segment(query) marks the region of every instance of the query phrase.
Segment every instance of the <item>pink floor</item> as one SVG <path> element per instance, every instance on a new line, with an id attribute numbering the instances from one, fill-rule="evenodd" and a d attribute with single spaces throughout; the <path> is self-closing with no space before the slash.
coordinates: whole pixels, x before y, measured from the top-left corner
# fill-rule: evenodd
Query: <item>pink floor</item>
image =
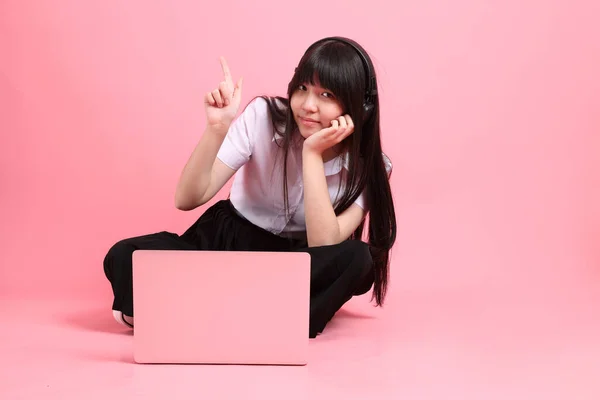
<path id="1" fill-rule="evenodd" d="M 399 289 L 392 294 L 385 310 L 371 308 L 364 298 L 353 299 L 334 319 L 326 332 L 310 344 L 309 365 L 305 367 L 141 365 L 133 363 L 131 352 L 132 334 L 115 323 L 105 301 L 4 299 L 0 313 L 2 324 L 0 347 L 2 366 L 0 377 L 0 398 L 8 400 L 25 399 L 164 399 L 173 394 L 175 399 L 525 399 L 600 399 L 600 286 L 595 282 L 574 282 L 559 288 L 526 289 L 490 287 L 409 291 Z"/>

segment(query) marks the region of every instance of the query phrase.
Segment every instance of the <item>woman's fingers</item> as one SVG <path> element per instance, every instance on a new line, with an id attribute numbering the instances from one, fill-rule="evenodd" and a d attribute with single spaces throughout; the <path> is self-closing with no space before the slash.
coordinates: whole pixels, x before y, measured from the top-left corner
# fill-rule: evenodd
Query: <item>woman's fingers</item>
<path id="1" fill-rule="evenodd" d="M 208 93 L 206 97 L 207 103 L 213 106 L 220 108 L 227 106 L 231 103 L 234 95 L 233 88 L 230 88 L 226 82 L 221 82 L 218 89 L 213 90 L 213 91 Z"/>
<path id="2" fill-rule="evenodd" d="M 222 108 L 224 104 L 223 103 L 223 99 L 219 90 L 217 89 L 216 89 L 211 92 L 214 99 L 217 107 Z"/>
<path id="3" fill-rule="evenodd" d="M 220 60 L 224 77 L 224 81 L 231 87 L 233 88 L 234 83 L 232 77 L 229 67 L 224 57 L 222 56 L 221 55 Z"/>
<path id="4" fill-rule="evenodd" d="M 235 89 L 241 89 L 241 79 L 235 87 L 227 62 L 224 57 L 220 57 L 221 66 L 223 71 L 224 80 L 219 83 L 218 87 L 205 95 L 205 100 L 207 104 L 213 107 L 222 108 L 230 105 L 237 90 Z"/>
<path id="5" fill-rule="evenodd" d="M 347 137 L 352 133 L 354 129 L 354 125 L 349 115 L 348 115 L 338 117 L 335 121 L 339 123 L 338 124 L 339 128 L 334 134 L 333 140 L 337 143 L 341 142 L 343 140 Z"/>
<path id="6" fill-rule="evenodd" d="M 219 90 L 225 106 L 230 105 L 233 94 L 233 87 L 231 86 L 226 82 L 222 81 L 219 85 Z"/>
<path id="7" fill-rule="evenodd" d="M 337 138 L 338 142 L 340 142 L 352 134 L 353 132 L 351 129 L 347 128 L 342 132 L 341 131 Z"/>
<path id="8" fill-rule="evenodd" d="M 207 92 L 205 96 L 205 101 L 211 106 L 216 106 L 216 102 L 211 92 Z"/>
<path id="9" fill-rule="evenodd" d="M 234 89 L 233 96 L 232 94 L 232 99 L 235 99 L 238 103 L 241 97 L 243 81 L 243 77 L 240 77 Z"/>
<path id="10" fill-rule="evenodd" d="M 354 124 L 352 119 L 349 115 L 345 115 L 345 117 L 347 124 L 348 128 L 349 128 L 353 130 L 354 128 Z"/>
<path id="11" fill-rule="evenodd" d="M 226 60 L 222 55 L 220 59 L 222 69 L 224 77 L 224 81 L 221 82 L 219 86 L 223 100 L 225 106 L 228 106 L 231 102 L 234 91 L 234 84 L 230 70 Z"/>

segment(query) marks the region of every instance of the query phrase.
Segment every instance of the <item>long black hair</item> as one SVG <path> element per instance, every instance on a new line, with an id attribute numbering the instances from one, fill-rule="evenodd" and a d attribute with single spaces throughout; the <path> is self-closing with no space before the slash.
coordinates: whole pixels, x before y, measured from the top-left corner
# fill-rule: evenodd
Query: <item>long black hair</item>
<path id="1" fill-rule="evenodd" d="M 367 239 L 373 259 L 374 277 L 373 298 L 378 306 L 382 305 L 386 294 L 389 274 L 390 251 L 396 239 L 396 217 L 386 164 L 387 156 L 383 155 L 380 134 L 379 100 L 375 95 L 371 100 L 374 107 L 365 119 L 363 106 L 367 84 L 367 77 L 364 65 L 357 51 L 348 44 L 335 40 L 327 40 L 309 48 L 300 61 L 294 75 L 288 85 L 287 98 L 276 96 L 262 96 L 268 103 L 277 141 L 283 150 L 283 171 L 284 201 L 286 213 L 289 207 L 287 181 L 287 157 L 298 130 L 290 105 L 290 99 L 300 85 L 317 83 L 322 87 L 332 92 L 340 102 L 344 110 L 344 114 L 349 114 L 354 122 L 354 132 L 342 142 L 341 151 L 348 154 L 348 169 L 344 172 L 344 190 L 334 206 L 336 216 L 350 207 L 365 189 L 368 211 L 368 232 Z M 365 222 L 364 219 L 349 239 L 362 239 Z"/>

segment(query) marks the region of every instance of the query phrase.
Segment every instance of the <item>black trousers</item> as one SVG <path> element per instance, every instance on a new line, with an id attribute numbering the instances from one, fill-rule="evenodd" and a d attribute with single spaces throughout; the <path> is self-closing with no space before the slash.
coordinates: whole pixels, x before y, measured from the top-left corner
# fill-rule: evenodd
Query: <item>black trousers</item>
<path id="1" fill-rule="evenodd" d="M 313 338 L 323 331 L 326 325 L 334 315 L 352 296 L 364 294 L 369 291 L 373 283 L 372 259 L 369 247 L 366 243 L 356 240 L 348 240 L 336 245 L 309 248 L 305 240 L 292 240 L 275 235 L 251 223 L 238 215 L 229 200 L 223 200 L 210 207 L 190 228 L 181 235 L 168 232 L 160 232 L 121 240 L 111 247 L 104 259 L 104 272 L 111 285 L 114 296 L 112 309 L 120 311 L 125 315 L 133 316 L 132 261 L 132 253 L 137 249 L 160 250 L 212 250 L 235 251 L 299 251 L 308 252 L 311 256 L 310 310 L 309 337 Z"/>

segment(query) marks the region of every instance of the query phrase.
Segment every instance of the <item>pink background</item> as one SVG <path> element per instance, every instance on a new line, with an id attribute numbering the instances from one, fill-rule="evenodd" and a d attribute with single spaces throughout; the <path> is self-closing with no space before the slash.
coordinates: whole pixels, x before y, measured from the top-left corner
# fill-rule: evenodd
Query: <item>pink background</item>
<path id="1" fill-rule="evenodd" d="M 87 399 L 177 398 L 352 399 L 600 399 L 600 341 L 600 34 L 598 1 L 423 0 L 410 2 L 337 0 L 272 1 L 198 1 L 0 0 L 0 355 L 0 398 Z M 398 241 L 394 253 L 391 285 L 386 308 L 373 308 L 368 296 L 354 298 L 333 318 L 324 334 L 310 343 L 308 368 L 186 366 L 143 366 L 133 364 L 131 331 L 115 322 L 111 314 L 112 292 L 101 267 L 105 252 L 120 238 L 163 230 L 182 232 L 206 208 L 186 213 L 173 208 L 176 180 L 204 128 L 203 95 L 221 80 L 218 56 L 227 56 L 235 78 L 245 77 L 244 104 L 256 94 L 283 94 L 299 57 L 312 42 L 326 35 L 346 35 L 363 43 L 373 56 L 380 83 L 384 145 L 396 168 L 392 178 L 398 213 Z"/>
<path id="2" fill-rule="evenodd" d="M 256 94 L 283 94 L 296 63 L 310 42 L 327 35 L 345 35 L 360 41 L 373 55 L 379 77 L 384 145 L 396 168 L 392 180 L 398 212 L 398 243 L 394 252 L 391 297 L 403 291 L 475 287 L 482 284 L 527 291 L 547 285 L 598 280 L 600 216 L 600 99 L 600 29 L 595 24 L 600 8 L 590 2 L 461 0 L 405 2 L 322 1 L 297 4 L 276 1 L 180 2 L 154 1 L 103 2 L 99 1 L 23 2 L 13 0 L 0 3 L 0 161 L 1 165 L 0 224 L 0 292 L 34 297 L 59 296 L 103 297 L 110 307 L 110 290 L 102 270 L 102 259 L 112 243 L 124 237 L 164 230 L 182 232 L 204 209 L 183 213 L 173 207 L 174 189 L 181 170 L 201 134 L 204 123 L 202 96 L 222 79 L 217 56 L 226 55 L 235 78 L 245 77 L 244 104 Z"/>

